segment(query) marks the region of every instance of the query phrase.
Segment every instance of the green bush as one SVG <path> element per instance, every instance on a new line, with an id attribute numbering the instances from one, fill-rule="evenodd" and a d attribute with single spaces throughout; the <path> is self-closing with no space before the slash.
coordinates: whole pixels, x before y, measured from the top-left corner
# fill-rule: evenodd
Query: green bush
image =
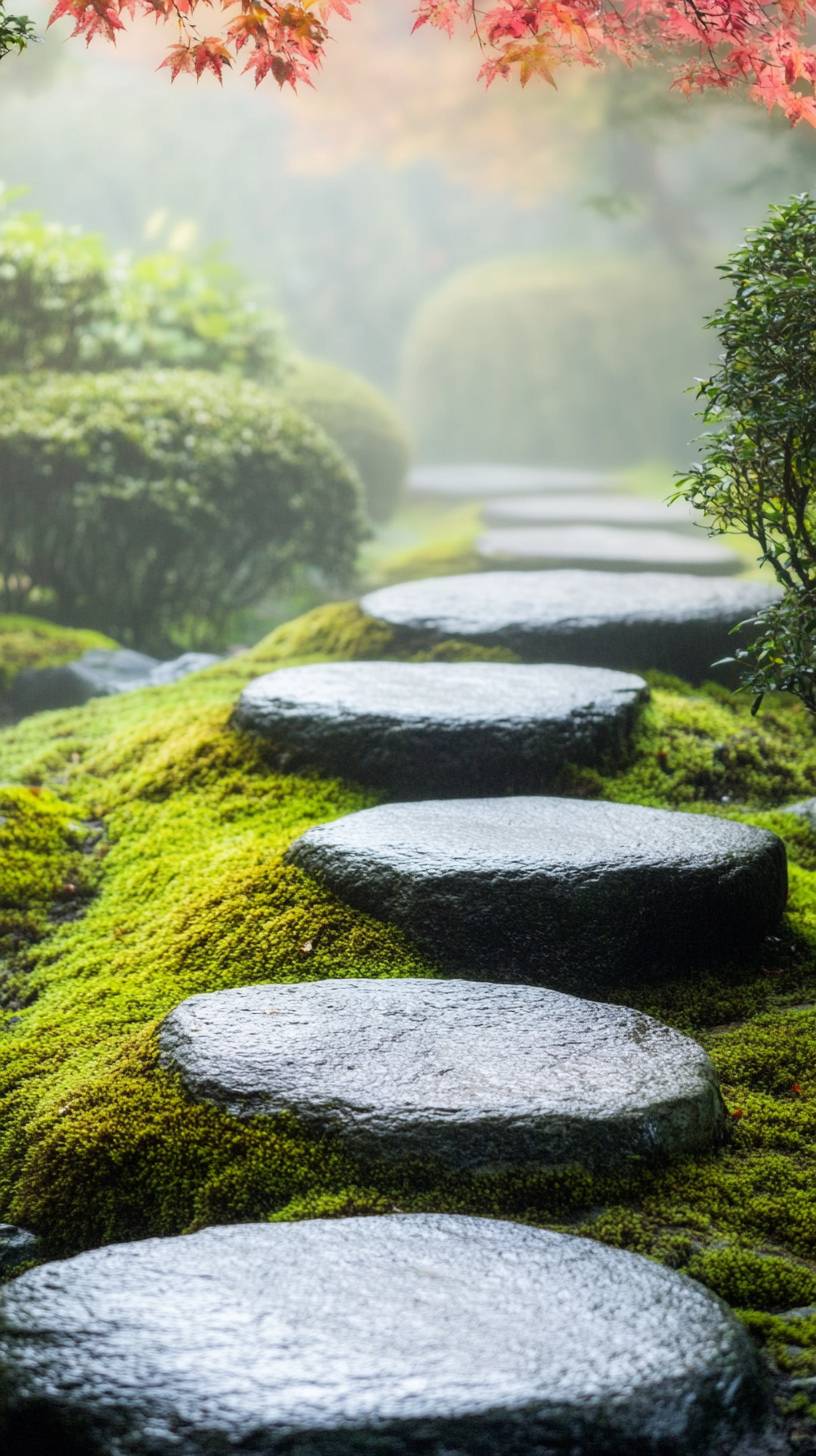
<path id="1" fill-rule="evenodd" d="M 701 372 L 710 357 L 702 328 L 687 316 L 688 276 L 663 261 L 650 258 L 565 261 L 536 255 L 502 259 L 462 271 L 440 287 L 418 312 L 404 349 L 402 396 L 421 456 L 440 461 L 476 460 L 610 466 L 624 465 L 646 458 L 684 457 L 692 428 L 692 407 L 685 392 L 689 377 Z M 713 269 L 694 280 L 697 296 L 713 302 L 716 280 Z"/>
<path id="2" fill-rule="evenodd" d="M 368 512 L 373 522 L 388 520 L 398 503 L 410 460 L 410 451 L 407 436 L 397 412 L 382 393 L 360 376 L 331 364 L 312 360 L 298 360 L 288 384 L 287 396 L 294 405 L 322 428 L 341 448 L 358 472 L 363 484 Z"/>
<path id="3" fill-rule="evenodd" d="M 732 254 L 720 271 L 729 287 L 729 298 L 707 321 L 718 337 L 722 350 L 718 369 L 698 387 L 704 405 L 701 416 L 708 429 L 699 442 L 702 459 L 681 482 L 682 494 L 704 513 L 714 534 L 744 533 L 759 546 L 759 559 L 772 567 L 785 595 L 756 618 L 757 640 L 735 654 L 742 664 L 744 683 L 754 692 L 756 708 L 767 691 L 790 691 L 816 714 L 816 346 L 816 200 L 804 194 L 783 207 L 773 207 L 766 225 L 749 233 L 746 245 Z"/>
<path id="4" fill-rule="evenodd" d="M 235 378 L 177 371 L 0 377 L 0 574 L 8 610 L 24 608 L 32 599 L 48 604 L 51 615 L 77 626 L 100 626 L 123 641 L 148 648 L 208 639 L 234 609 L 247 605 L 306 565 L 337 581 L 349 576 L 363 530 L 359 482 L 341 454 L 317 427 L 255 385 Z"/>
<path id="5" fill-rule="evenodd" d="M 101 237 L 49 223 L 34 213 L 9 216 L 0 227 L 0 373 L 20 373 L 35 370 L 113 370 L 130 367 L 172 367 L 229 370 L 273 381 L 280 376 L 283 350 L 280 329 L 275 316 L 253 304 L 239 273 L 212 251 L 193 261 L 173 253 L 159 253 L 135 260 L 112 256 Z"/>

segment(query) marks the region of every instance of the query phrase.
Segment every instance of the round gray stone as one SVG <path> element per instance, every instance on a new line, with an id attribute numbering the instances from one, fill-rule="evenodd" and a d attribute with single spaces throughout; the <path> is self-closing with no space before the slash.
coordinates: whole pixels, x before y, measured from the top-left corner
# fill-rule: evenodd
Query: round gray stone
<path id="1" fill-rule="evenodd" d="M 380 589 L 362 598 L 363 611 L 404 633 L 413 643 L 454 638 L 513 650 L 526 661 L 561 662 L 635 670 L 654 668 L 696 680 L 712 676 L 712 663 L 734 652 L 733 628 L 779 598 L 779 589 L 754 580 L 702 578 L 691 575 L 570 571 L 508 571 L 433 578 Z"/>
<path id="2" fill-rule="evenodd" d="M 359 780 L 394 787 L 412 796 L 435 790 L 444 794 L 538 790 L 547 786 L 566 760 L 591 765 L 619 759 L 629 744 L 639 706 L 648 693 L 644 681 L 632 675 L 566 665 L 536 666 L 493 663 L 352 662 L 319 664 L 277 671 L 255 680 L 243 691 L 234 716 L 235 725 L 264 736 L 289 755 Z"/>
<path id="3" fill-rule="evenodd" d="M 409 474 L 408 487 L 411 494 L 450 500 L 469 501 L 502 496 L 548 492 L 596 491 L 622 487 L 622 477 L 613 473 L 587 470 L 476 463 L 472 464 L 418 466 Z"/>
<path id="4" fill-rule="evenodd" d="M 609 802 L 537 797 L 436 800 L 380 805 L 311 829 L 292 845 L 289 858 L 355 907 L 401 926 L 417 943 L 455 967 L 477 968 L 492 980 L 527 979 L 581 991 L 623 978 L 647 978 L 669 967 L 685 970 L 702 961 L 730 957 L 756 944 L 778 924 L 786 899 L 786 858 L 783 843 L 775 834 L 724 819 Z"/>
<path id="5" fill-rule="evenodd" d="M 495 1220 L 437 1215 L 396 1216 L 215 1227 L 188 1236 L 111 1245 L 25 1274 L 0 1294 L 0 1432 L 10 1453 L 44 1451 L 86 1456 L 364 1456 L 623 1456 L 730 1456 L 759 1449 L 766 1417 L 764 1382 L 750 1339 L 723 1304 L 690 1280 L 649 1260 L 579 1238 Z"/>
<path id="6" fill-rule="evenodd" d="M 594 569 L 604 569 L 622 573 L 643 572 L 676 572 L 708 576 L 734 575 L 742 571 L 744 562 L 731 550 L 710 540 L 701 533 L 695 538 L 672 531 L 643 529 L 635 531 L 621 526 L 599 525 L 574 525 L 545 527 L 522 526 L 495 528 L 483 533 L 477 544 L 478 555 L 486 564 L 498 566 L 513 563 L 520 567 Z"/>
<path id="7" fill-rule="evenodd" d="M 560 526 L 584 524 L 616 526 L 637 529 L 650 528 L 693 531 L 698 519 L 686 503 L 681 501 L 670 505 L 661 500 L 630 494 L 606 492 L 579 492 L 512 497 L 487 501 L 482 512 L 486 525 L 502 527 L 515 526 Z"/>
<path id="8" fill-rule="evenodd" d="M 527 986 L 502 986 L 462 980 L 347 979 L 287 985 L 258 985 L 194 996 L 177 1006 L 160 1028 L 162 1063 L 179 1074 L 191 1097 L 215 1103 L 242 1118 L 290 1111 L 316 1133 L 337 1133 L 364 1156 L 431 1158 L 456 1169 L 523 1163 L 605 1165 L 624 1157 L 673 1155 L 709 1147 L 723 1136 L 725 1114 L 712 1064 L 697 1043 L 638 1012 Z"/>

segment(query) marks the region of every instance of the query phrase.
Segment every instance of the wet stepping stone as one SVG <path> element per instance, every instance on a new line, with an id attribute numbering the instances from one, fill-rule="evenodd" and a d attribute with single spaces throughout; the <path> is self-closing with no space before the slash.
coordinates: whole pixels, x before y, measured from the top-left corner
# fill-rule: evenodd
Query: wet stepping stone
<path id="1" fill-rule="evenodd" d="M 512 564 L 519 567 L 603 569 L 621 573 L 642 572 L 677 572 L 709 576 L 733 575 L 742 571 L 744 562 L 734 552 L 699 533 L 697 538 L 666 530 L 633 530 L 619 526 L 594 525 L 543 527 L 525 526 L 493 528 L 484 533 L 477 542 L 477 554 L 486 564 L 498 566 Z"/>
<path id="2" fill-rule="evenodd" d="M 241 695 L 234 718 L 237 726 L 265 736 L 291 756 L 362 781 L 392 786 L 413 796 L 433 789 L 445 794 L 544 788 L 566 761 L 594 765 L 619 758 L 628 745 L 640 705 L 647 693 L 643 680 L 634 676 L 592 668 L 481 663 L 352 662 L 321 664 L 277 671 L 253 681 Z"/>
<path id="3" fill-rule="evenodd" d="M 529 986 L 502 986 L 462 980 L 352 979 L 283 985 L 259 985 L 194 996 L 177 1007 L 161 1026 L 162 1064 L 179 1073 L 189 1094 L 243 1117 L 290 1112 L 317 1134 L 338 1133 L 363 1157 L 432 1159 L 455 1169 L 525 1164 L 598 1166 L 633 1156 L 673 1155 L 708 1147 L 722 1136 L 725 1116 L 713 1066 L 698 1044 L 641 1013 Z"/>
<path id="4" fill-rule="evenodd" d="M 215 1227 L 188 1236 L 113 1245 L 26 1273 L 0 1293 L 0 1433 L 9 1452 L 66 1451 L 122 1456 L 353 1456 L 376 1451 L 381 1456 L 485 1456 L 544 1456 L 555 1451 L 583 1456 L 735 1456 L 745 1435 L 764 1426 L 766 1410 L 760 1366 L 749 1337 L 723 1304 L 694 1282 L 647 1259 L 579 1238 L 495 1220 L 430 1214 Z"/>
<path id="5" fill-rule="evenodd" d="M 483 519 L 487 525 L 500 527 L 519 526 L 559 526 L 583 524 L 618 526 L 636 529 L 650 528 L 680 530 L 690 533 L 696 529 L 695 522 L 699 519 L 683 501 L 668 506 L 664 501 L 631 494 L 607 492 L 577 492 L 513 497 L 488 501 L 483 510 Z"/>
<path id="6" fill-rule="evenodd" d="M 380 589 L 362 598 L 363 611 L 403 633 L 412 641 L 438 641 L 453 638 L 511 649 L 527 661 L 573 663 L 639 670 L 654 668 L 696 680 L 717 675 L 711 665 L 736 650 L 732 629 L 778 598 L 778 589 L 758 581 L 705 578 L 679 574 L 566 571 L 510 571 L 432 578 Z"/>
<path id="7" fill-rule="evenodd" d="M 601 471 L 494 464 L 462 464 L 437 466 L 432 465 L 416 467 L 409 475 L 410 494 L 462 502 L 499 496 L 546 492 L 591 491 L 620 488 L 622 481 L 620 476 Z"/>
<path id="8" fill-rule="evenodd" d="M 582 991 L 627 978 L 645 979 L 669 967 L 681 970 L 717 958 L 730 958 L 756 944 L 778 924 L 786 898 L 786 860 L 783 842 L 774 834 L 725 819 L 607 802 L 538 797 L 436 800 L 380 805 L 311 829 L 291 846 L 289 858 L 350 904 L 401 927 L 422 947 L 452 966 L 481 971 L 491 980 L 525 979 Z"/>

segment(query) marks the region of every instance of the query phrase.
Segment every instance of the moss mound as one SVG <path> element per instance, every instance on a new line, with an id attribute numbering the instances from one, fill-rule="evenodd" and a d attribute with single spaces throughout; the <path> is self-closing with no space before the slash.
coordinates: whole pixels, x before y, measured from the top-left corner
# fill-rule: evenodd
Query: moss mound
<path id="1" fill-rule="evenodd" d="M 86 650 L 99 648 L 110 649 L 117 645 L 113 640 L 95 631 L 67 628 L 32 616 L 0 614 L 0 699 L 7 692 L 18 673 L 27 669 L 37 669 L 61 666 L 81 656 Z"/>
<path id="2" fill-rule="evenodd" d="M 593 1180 L 578 1169 L 450 1178 L 431 1166 L 359 1166 L 339 1142 L 309 1139 L 291 1118 L 243 1124 L 214 1109 L 189 1104 L 177 1083 L 156 1065 L 157 1019 L 191 993 L 268 980 L 437 974 L 441 970 L 391 928 L 347 908 L 282 861 L 287 844 L 308 826 L 375 801 L 355 785 L 281 770 L 269 750 L 229 729 L 231 707 L 246 680 L 283 662 L 421 654 L 351 606 L 329 606 L 279 629 L 255 649 L 181 683 L 28 720 L 0 735 L 0 780 L 17 782 L 0 799 L 0 842 L 7 866 L 0 906 L 3 1018 L 0 1024 L 0 1217 L 37 1230 L 51 1253 L 68 1253 L 113 1238 L 175 1232 L 218 1220 L 377 1212 L 393 1208 L 470 1210 L 576 1229 L 686 1268 L 733 1302 L 782 1358 L 790 1342 L 778 1313 L 816 1299 L 816 835 L 777 806 L 811 791 L 816 780 L 816 733 L 797 704 L 777 701 L 752 720 L 748 703 L 723 692 L 656 678 L 631 763 L 608 780 L 565 764 L 560 791 L 733 815 L 774 829 L 787 839 L 793 887 L 785 932 L 749 963 L 648 989 L 621 986 L 613 999 L 640 1006 L 701 1038 L 719 1067 L 734 1128 L 726 1150 L 665 1167 L 634 1164 Z M 437 656 L 487 655 L 451 642 L 436 649 Z M 799 1320 L 797 1337 L 816 1353 L 816 1329 Z"/>

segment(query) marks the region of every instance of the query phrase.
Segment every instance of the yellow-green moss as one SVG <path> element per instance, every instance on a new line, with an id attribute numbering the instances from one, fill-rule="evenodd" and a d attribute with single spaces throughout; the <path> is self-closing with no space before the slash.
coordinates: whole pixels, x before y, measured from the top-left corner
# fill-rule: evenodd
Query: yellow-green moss
<path id="1" fill-rule="evenodd" d="M 60 666 L 81 656 L 86 650 L 96 648 L 112 648 L 117 645 L 109 638 L 97 632 L 67 628 L 37 618 L 21 615 L 0 615 L 0 693 L 7 691 L 14 678 L 22 670 Z"/>
<path id="2" fill-rule="evenodd" d="M 432 1167 L 359 1165 L 338 1142 L 310 1140 L 291 1118 L 241 1123 L 210 1107 L 192 1105 L 156 1060 L 157 1021 L 187 994 L 253 982 L 341 976 L 433 975 L 441 970 L 394 930 L 341 904 L 283 861 L 284 849 L 305 827 L 376 801 L 375 794 L 316 774 L 284 774 L 256 741 L 229 729 L 230 711 L 243 682 L 284 662 L 423 653 L 347 605 L 324 607 L 276 631 L 258 647 L 179 684 L 27 720 L 0 735 L 0 777 L 29 786 L 7 791 L 0 805 L 12 857 L 2 901 L 10 975 L 30 1003 L 7 1013 L 0 1060 L 0 1216 L 36 1229 L 51 1252 L 68 1252 L 111 1238 L 178 1231 L 216 1220 L 437 1208 L 499 1214 L 577 1230 L 689 1270 L 737 1304 L 763 1339 L 782 1348 L 778 1312 L 816 1297 L 816 834 L 778 807 L 816 786 L 816 733 L 803 708 L 772 701 L 755 720 L 741 697 L 657 678 L 630 763 L 609 778 L 564 766 L 561 790 L 732 815 L 774 828 L 785 836 L 791 861 L 791 910 L 784 931 L 752 961 L 657 985 L 618 987 L 610 998 L 640 1006 L 704 1040 L 720 1072 L 734 1127 L 725 1150 L 666 1166 L 627 1164 L 602 1178 L 575 1168 L 449 1177 Z M 59 912 L 65 883 L 74 884 L 84 912 L 74 919 Z M 442 656 L 491 656 L 455 642 L 433 650 Z"/>

